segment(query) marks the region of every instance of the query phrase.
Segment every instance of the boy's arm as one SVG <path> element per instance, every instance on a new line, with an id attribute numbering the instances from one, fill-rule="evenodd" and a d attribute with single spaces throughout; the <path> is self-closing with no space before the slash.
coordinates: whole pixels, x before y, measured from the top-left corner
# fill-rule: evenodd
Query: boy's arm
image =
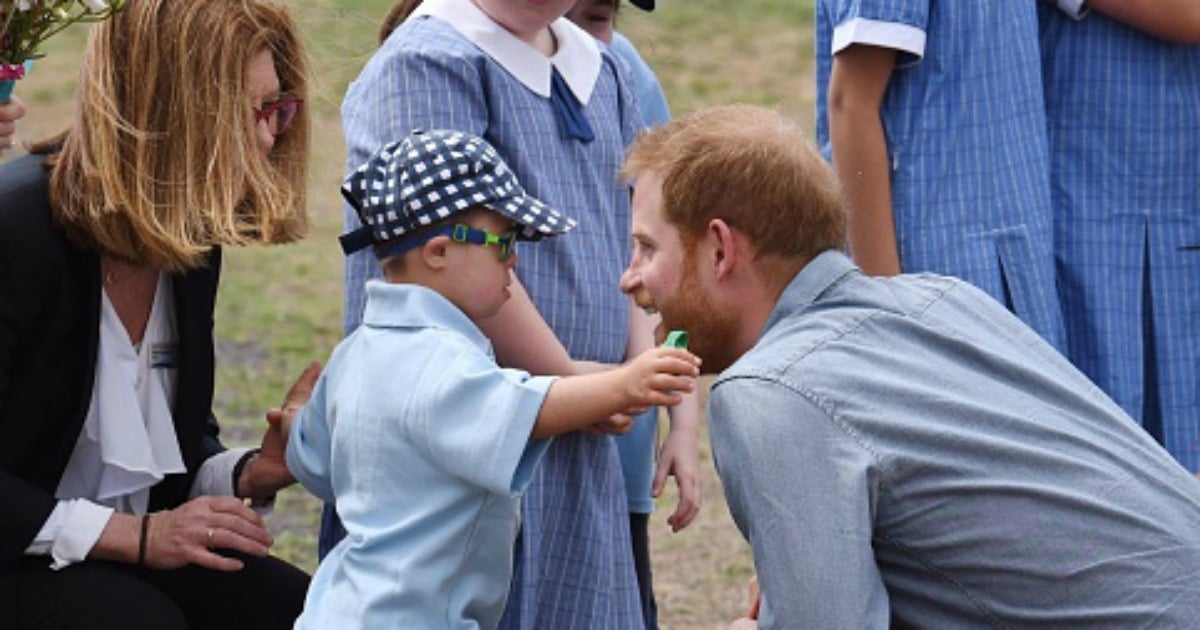
<path id="1" fill-rule="evenodd" d="M 1200 44 L 1200 4 L 1194 0 L 1089 0 L 1087 6 L 1129 26 L 1164 40 L 1179 44 Z"/>
<path id="2" fill-rule="evenodd" d="M 834 167 L 845 192 L 850 211 L 848 223 L 850 251 L 857 264 L 869 275 L 895 275 L 901 271 L 894 226 L 888 153 L 880 113 L 880 109 L 896 59 L 895 49 L 864 45 L 851 45 L 834 56 L 828 96 L 830 130 Z"/>
<path id="3" fill-rule="evenodd" d="M 550 386 L 536 420 L 532 433 L 533 438 L 540 439 L 580 429 L 593 423 L 598 418 L 604 418 L 631 408 L 678 404 L 681 398 L 680 392 L 691 392 L 694 388 L 694 379 L 698 374 L 699 359 L 687 351 L 670 348 L 655 348 L 639 356 L 631 362 L 611 370 L 589 374 L 560 378 Z"/>

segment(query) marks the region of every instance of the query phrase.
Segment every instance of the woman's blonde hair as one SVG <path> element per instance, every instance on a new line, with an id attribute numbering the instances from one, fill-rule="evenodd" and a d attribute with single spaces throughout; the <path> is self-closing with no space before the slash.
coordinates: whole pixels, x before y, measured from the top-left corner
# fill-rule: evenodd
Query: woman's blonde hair
<path id="1" fill-rule="evenodd" d="M 76 242 L 130 261 L 174 271 L 197 267 L 213 246 L 288 242 L 301 238 L 307 229 L 306 192 L 309 122 L 305 108 L 265 157 L 256 135 L 246 72 L 251 59 L 265 48 L 272 52 L 282 91 L 306 97 L 308 70 L 295 24 L 286 8 L 269 0 L 130 0 L 124 12 L 92 28 L 80 75 L 76 114 L 51 171 L 51 198 L 57 220 Z"/>

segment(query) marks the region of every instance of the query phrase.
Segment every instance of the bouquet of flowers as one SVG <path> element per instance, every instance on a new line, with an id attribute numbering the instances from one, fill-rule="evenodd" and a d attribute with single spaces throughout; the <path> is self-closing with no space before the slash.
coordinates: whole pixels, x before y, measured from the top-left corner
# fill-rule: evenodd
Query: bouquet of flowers
<path id="1" fill-rule="evenodd" d="M 0 0 L 0 103 L 9 99 L 15 81 L 24 77 L 33 59 L 38 56 L 38 47 L 50 37 L 73 23 L 103 20 L 122 10 L 128 0 Z"/>

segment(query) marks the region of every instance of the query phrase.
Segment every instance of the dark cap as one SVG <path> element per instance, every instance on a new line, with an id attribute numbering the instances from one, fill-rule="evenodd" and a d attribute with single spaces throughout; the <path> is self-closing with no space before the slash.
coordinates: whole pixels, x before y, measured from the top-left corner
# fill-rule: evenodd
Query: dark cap
<path id="1" fill-rule="evenodd" d="M 409 136 L 384 146 L 344 180 L 341 189 L 342 195 L 356 210 L 364 226 L 339 238 L 347 255 L 371 245 L 398 239 L 470 208 L 485 207 L 509 218 L 519 225 L 518 239 L 537 240 L 565 233 L 575 226 L 576 222 L 527 194 L 494 148 L 484 139 L 467 133 L 445 130 L 414 130 Z"/>

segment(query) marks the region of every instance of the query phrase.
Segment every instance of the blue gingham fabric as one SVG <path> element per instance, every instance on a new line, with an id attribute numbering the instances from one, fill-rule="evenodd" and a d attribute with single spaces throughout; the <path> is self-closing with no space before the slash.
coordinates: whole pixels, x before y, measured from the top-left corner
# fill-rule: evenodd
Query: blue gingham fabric
<path id="1" fill-rule="evenodd" d="M 533 240 L 565 233 L 575 226 L 576 222 L 525 193 L 518 180 L 491 145 L 477 136 L 451 130 L 416 130 L 404 138 L 387 144 L 345 178 L 341 189 L 344 198 L 353 206 L 364 226 L 342 238 L 344 243 L 355 240 L 355 235 L 367 235 L 356 244 L 383 243 L 406 235 L 473 208 L 486 207 L 515 221 L 521 228 L 517 233 L 518 239 Z"/>
<path id="2" fill-rule="evenodd" d="M 1168 44 L 1093 12 L 1081 21 L 1071 20 L 1049 5 L 1040 8 L 1055 213 L 1055 242 L 1066 321 L 1068 357 L 1149 431 L 1187 469 L 1200 472 L 1200 47 Z"/>
<path id="3" fill-rule="evenodd" d="M 583 109 L 597 137 L 587 144 L 563 136 L 549 101 L 532 92 L 448 24 L 430 16 L 409 19 L 397 29 L 350 86 L 341 110 L 352 169 L 382 145 L 415 127 L 457 129 L 484 137 L 495 147 L 529 193 L 580 222 L 569 238 L 543 241 L 524 247 L 516 271 L 536 306 L 573 358 L 613 363 L 622 361 L 628 332 L 628 303 L 617 284 L 630 255 L 630 191 L 617 175 L 625 150 L 639 128 L 634 93 L 621 83 L 615 61 L 607 51 L 595 89 Z M 643 626 L 632 556 L 623 483 L 612 437 L 572 434 L 556 438 L 539 466 L 522 504 L 523 527 L 516 551 L 516 572 L 502 628 L 638 628 Z M 362 315 L 364 281 L 378 274 L 374 261 L 365 252 L 346 258 L 345 311 L 347 329 L 355 329 Z M 357 228 L 358 217 L 346 206 L 347 228 Z"/>
<path id="4" fill-rule="evenodd" d="M 1033 2 L 938 2 L 931 0 L 820 0 L 817 5 L 817 137 L 827 158 L 831 156 L 827 96 L 835 47 L 858 43 L 884 45 L 901 51 L 881 108 L 891 171 L 893 210 L 901 267 L 904 272 L 929 271 L 961 277 L 998 299 L 1054 346 L 1063 348 L 1063 327 L 1054 274 L 1048 156 L 1038 46 L 1037 10 Z"/>

